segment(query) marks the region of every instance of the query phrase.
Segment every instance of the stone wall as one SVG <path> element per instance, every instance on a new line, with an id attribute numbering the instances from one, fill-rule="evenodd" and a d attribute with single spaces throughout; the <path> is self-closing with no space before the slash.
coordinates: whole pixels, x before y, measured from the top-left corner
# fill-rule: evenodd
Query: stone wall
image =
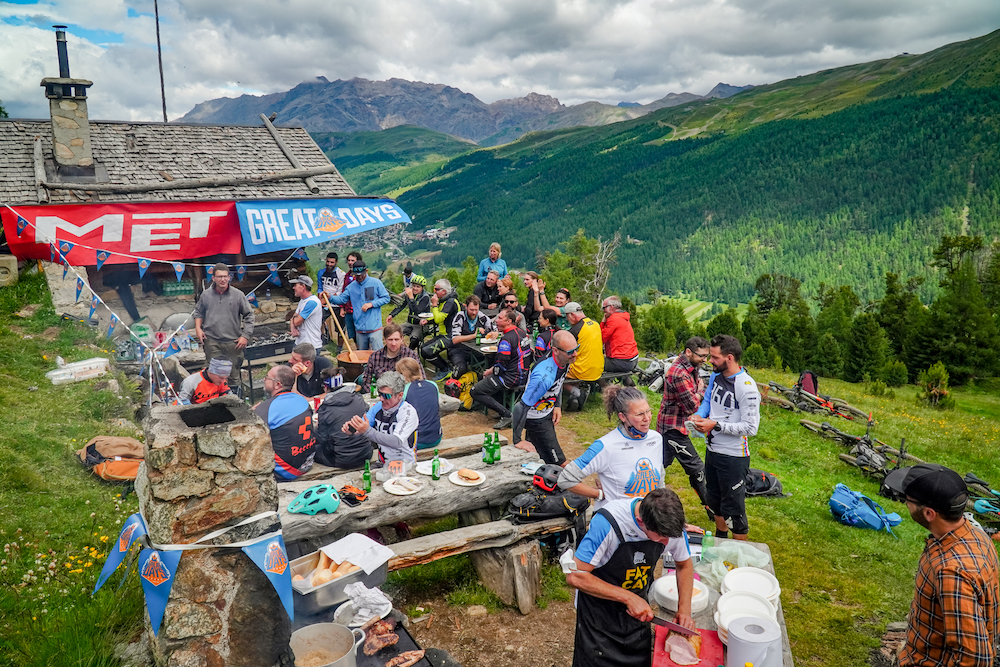
<path id="1" fill-rule="evenodd" d="M 146 434 L 145 461 L 135 488 L 154 543 L 191 543 L 212 531 L 262 512 L 277 510 L 277 486 L 273 477 L 274 459 L 267 428 L 247 405 L 235 398 L 224 397 L 198 406 L 154 407 L 143 425 Z M 205 549 L 185 552 L 181 558 L 158 637 L 148 633 L 155 664 L 164 667 L 291 664 L 288 649 L 290 621 L 268 579 L 240 549 Z M 251 539 L 272 531 L 279 525 L 276 518 L 235 529 L 212 543 L 219 544 Z"/>

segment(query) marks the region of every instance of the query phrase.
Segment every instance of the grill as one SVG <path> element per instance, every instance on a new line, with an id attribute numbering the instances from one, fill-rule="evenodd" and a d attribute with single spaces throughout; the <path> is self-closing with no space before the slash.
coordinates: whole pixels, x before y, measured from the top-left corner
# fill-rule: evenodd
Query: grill
<path id="1" fill-rule="evenodd" d="M 291 353 L 295 345 L 294 338 L 288 333 L 288 326 L 285 322 L 256 326 L 244 353 L 245 360 L 251 361 L 263 358 Z"/>

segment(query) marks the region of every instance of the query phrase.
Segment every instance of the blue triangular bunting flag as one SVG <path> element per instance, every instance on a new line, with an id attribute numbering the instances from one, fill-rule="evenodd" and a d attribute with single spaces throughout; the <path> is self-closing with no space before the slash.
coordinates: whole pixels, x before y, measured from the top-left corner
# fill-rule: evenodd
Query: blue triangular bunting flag
<path id="1" fill-rule="evenodd" d="M 171 340 L 164 353 L 164 358 L 169 357 L 182 351 L 175 337 Z"/>
<path id="2" fill-rule="evenodd" d="M 151 549 L 143 549 L 140 554 L 139 563 L 139 571 L 141 582 L 145 595 L 147 610 L 154 635 L 158 635 L 165 609 L 173 583 L 182 551 L 159 551 Z"/>
<path id="3" fill-rule="evenodd" d="M 304 248 L 298 248 L 293 252 L 292 257 L 302 260 L 308 260 L 308 256 Z"/>
<path id="4" fill-rule="evenodd" d="M 107 334 L 107 338 L 112 338 L 114 330 L 119 319 L 114 313 L 112 313 Z"/>
<path id="5" fill-rule="evenodd" d="M 282 537 L 279 535 L 272 538 L 263 540 L 252 545 L 242 547 L 242 549 L 250 558 L 264 573 L 272 584 L 282 603 L 290 619 L 294 620 L 291 568 L 287 555 Z"/>
<path id="6" fill-rule="evenodd" d="M 279 287 L 281 285 L 281 281 L 278 275 L 277 270 L 277 263 L 268 263 L 267 266 L 270 272 L 268 280 Z"/>
<path id="7" fill-rule="evenodd" d="M 256 296 L 254 292 L 249 292 L 247 295 L 247 299 L 248 301 L 251 305 L 256 307 L 258 305 Z"/>
<path id="8" fill-rule="evenodd" d="M 62 277 L 64 281 L 66 277 L 69 269 L 69 263 L 64 261 L 63 267 L 64 265 L 63 275 Z"/>
<path id="9" fill-rule="evenodd" d="M 50 262 L 54 262 L 57 252 L 56 246 L 50 242 L 49 246 L 50 254 Z"/>
<path id="10" fill-rule="evenodd" d="M 106 261 L 111 255 L 111 253 L 102 250 L 97 252 L 96 259 L 96 269 L 100 270 Z"/>
<path id="11" fill-rule="evenodd" d="M 138 262 L 139 272 L 140 278 L 144 277 L 145 272 L 149 267 L 151 263 L 149 259 L 139 259 Z"/>
<path id="12" fill-rule="evenodd" d="M 117 541 L 114 543 L 103 567 L 93 593 L 97 592 L 121 563 L 135 540 L 140 536 L 146 534 L 147 530 L 140 514 L 136 513 L 126 519 Z"/>
<path id="13" fill-rule="evenodd" d="M 181 262 L 173 262 L 172 265 L 175 271 L 177 277 L 177 281 L 180 282 L 184 272 L 185 268 L 185 264 Z"/>
<path id="14" fill-rule="evenodd" d="M 19 238 L 23 231 L 28 225 L 28 221 L 19 215 L 18 214 L 17 221 L 17 234 Z"/>
<path id="15" fill-rule="evenodd" d="M 69 253 L 75 246 L 75 244 L 68 242 L 64 241 L 59 243 L 59 249 L 61 253 L 65 258 Z"/>
<path id="16" fill-rule="evenodd" d="M 88 318 L 89 319 L 93 318 L 99 302 L 98 298 L 95 294 L 92 298 L 90 312 Z"/>
<path id="17" fill-rule="evenodd" d="M 247 271 L 247 267 L 245 265 L 241 265 L 237 267 L 236 273 L 238 281 L 242 281 Z"/>
<path id="18" fill-rule="evenodd" d="M 76 284 L 76 302 L 78 302 L 80 298 L 81 293 L 84 286 L 84 282 L 83 279 L 78 277 Z"/>

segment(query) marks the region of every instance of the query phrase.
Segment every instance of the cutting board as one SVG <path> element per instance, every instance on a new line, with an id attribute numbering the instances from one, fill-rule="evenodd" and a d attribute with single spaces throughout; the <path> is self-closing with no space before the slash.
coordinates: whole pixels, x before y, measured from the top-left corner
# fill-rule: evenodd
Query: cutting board
<path id="1" fill-rule="evenodd" d="M 716 667 L 725 665 L 724 654 L 724 647 L 716 631 L 700 629 L 698 631 L 702 638 L 701 657 L 698 667 Z M 668 653 L 664 650 L 667 636 L 671 630 L 660 626 L 655 626 L 654 654 L 652 663 L 653 667 L 677 667 L 676 663 L 671 660 Z"/>

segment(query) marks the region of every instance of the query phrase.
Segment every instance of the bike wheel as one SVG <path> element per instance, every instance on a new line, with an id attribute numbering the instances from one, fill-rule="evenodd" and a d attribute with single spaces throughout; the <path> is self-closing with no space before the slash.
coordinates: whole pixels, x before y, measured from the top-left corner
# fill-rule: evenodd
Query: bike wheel
<path id="1" fill-rule="evenodd" d="M 780 407 L 780 408 L 795 411 L 795 406 L 791 402 L 786 399 L 782 397 L 769 394 L 766 398 L 764 402 L 774 404 Z"/>
<path id="2" fill-rule="evenodd" d="M 837 456 L 843 461 L 854 467 L 858 467 L 856 457 L 845 453 L 841 453 Z"/>
<path id="3" fill-rule="evenodd" d="M 869 414 L 855 407 L 843 400 L 834 398 L 835 399 L 831 399 L 831 403 L 840 410 L 853 414 L 857 418 L 868 420 Z"/>
<path id="4" fill-rule="evenodd" d="M 899 458 L 903 461 L 911 462 L 913 464 L 927 463 L 923 460 L 914 456 L 908 452 L 905 452 L 901 454 L 899 450 L 888 445 L 881 444 L 873 448 L 878 452 L 882 454 L 889 454 Z"/>
<path id="5" fill-rule="evenodd" d="M 636 363 L 636 377 L 639 383 L 644 386 L 648 386 L 662 371 L 663 367 L 661 362 L 653 358 L 639 357 Z"/>
<path id="6" fill-rule="evenodd" d="M 807 419 L 802 419 L 799 423 L 808 430 L 809 430 L 823 437 L 828 438 L 832 437 L 823 429 L 821 424 Z"/>

